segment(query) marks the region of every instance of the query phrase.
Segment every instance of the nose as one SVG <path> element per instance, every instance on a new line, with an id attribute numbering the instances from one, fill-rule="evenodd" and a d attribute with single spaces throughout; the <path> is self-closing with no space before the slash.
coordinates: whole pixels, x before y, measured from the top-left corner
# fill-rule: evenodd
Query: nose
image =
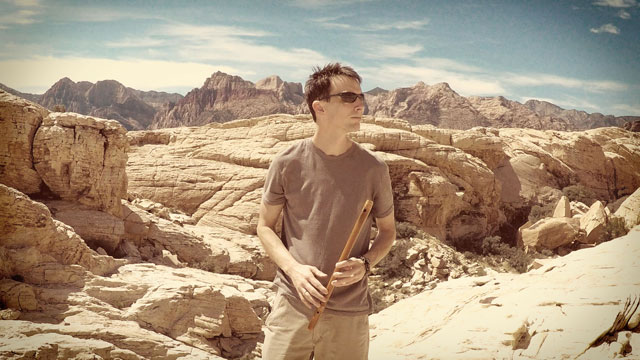
<path id="1" fill-rule="evenodd" d="M 365 108 L 364 98 L 362 97 L 357 97 L 354 103 L 355 103 L 355 106 L 356 110 L 361 111 L 361 112 L 364 111 L 364 106 Z"/>

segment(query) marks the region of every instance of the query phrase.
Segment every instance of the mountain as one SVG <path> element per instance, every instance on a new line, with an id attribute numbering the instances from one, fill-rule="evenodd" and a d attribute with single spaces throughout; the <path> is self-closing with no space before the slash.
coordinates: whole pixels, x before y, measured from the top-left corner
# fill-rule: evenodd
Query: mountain
<path id="1" fill-rule="evenodd" d="M 571 126 L 563 119 L 555 116 L 537 113 L 527 106 L 515 101 L 509 100 L 501 96 L 495 97 L 485 97 L 471 96 L 467 98 L 476 109 L 485 117 L 489 120 L 490 126 L 498 128 L 529 128 L 543 130 L 570 130 Z"/>
<path id="2" fill-rule="evenodd" d="M 143 91 L 130 88 L 114 80 L 103 80 L 94 84 L 86 81 L 74 82 L 68 78 L 59 79 L 44 95 L 26 94 L 0 84 L 0 89 L 52 109 L 57 105 L 63 105 L 66 110 L 82 114 L 117 120 L 129 130 L 136 130 L 186 126 L 193 126 L 280 113 L 289 114 L 309 113 L 305 100 L 301 83 L 283 81 L 279 76 L 272 75 L 255 83 L 218 71 L 206 79 L 202 87 L 193 89 L 186 96 L 154 91 Z M 412 124 L 430 124 L 441 128 L 468 129 L 478 126 L 500 128 L 524 128 L 572 131 L 613 126 L 637 129 L 640 117 L 606 115 L 575 110 L 567 110 L 548 102 L 537 100 L 529 100 L 523 104 L 503 97 L 461 96 L 446 83 L 429 85 L 419 81 L 415 86 L 388 90 L 377 87 L 366 92 L 365 114 L 381 117 L 401 118 Z"/>
<path id="3" fill-rule="evenodd" d="M 467 129 L 477 126 L 490 126 L 490 121 L 480 113 L 467 98 L 461 96 L 451 89 L 447 83 L 441 83 L 430 86 L 422 82 L 418 82 L 414 87 L 396 89 L 388 92 L 378 91 L 378 95 L 368 96 L 366 101 L 369 115 L 381 117 L 390 117 L 404 119 L 413 124 L 429 124 L 444 128 L 457 129 Z"/>
<path id="4" fill-rule="evenodd" d="M 38 103 L 38 102 L 41 97 L 41 95 L 32 94 L 28 93 L 23 93 L 7 86 L 1 83 L 0 84 L 0 89 L 5 91 L 11 94 L 22 98 L 30 101 Z"/>
<path id="5" fill-rule="evenodd" d="M 254 117 L 279 113 L 294 114 L 307 112 L 301 84 L 282 81 L 279 77 L 274 75 L 259 81 L 255 84 L 239 77 L 226 74 L 218 71 L 206 80 L 201 88 L 192 89 L 183 99 L 174 104 L 165 104 L 165 109 L 156 115 L 150 128 L 160 128 L 201 125 L 213 122 L 225 122 L 236 119 Z"/>
<path id="6" fill-rule="evenodd" d="M 640 119 L 640 117 L 616 117 L 612 115 L 604 115 L 600 113 L 594 113 L 590 114 L 583 111 L 573 110 L 566 110 L 546 101 L 532 100 L 528 100 L 524 105 L 536 113 L 542 116 L 551 116 L 565 120 L 569 126 L 571 130 L 583 130 L 600 127 L 616 126 L 621 127 L 627 122 Z"/>
<path id="7" fill-rule="evenodd" d="M 180 99 L 180 95 L 155 92 L 145 92 L 129 88 L 114 80 L 107 80 L 99 81 L 94 84 L 86 81 L 82 81 L 77 83 L 65 77 L 54 84 L 42 97 L 38 103 L 50 109 L 57 105 L 63 105 L 67 111 L 120 121 L 128 130 L 139 130 L 147 128 L 152 121 L 154 116 L 164 102 Z"/>

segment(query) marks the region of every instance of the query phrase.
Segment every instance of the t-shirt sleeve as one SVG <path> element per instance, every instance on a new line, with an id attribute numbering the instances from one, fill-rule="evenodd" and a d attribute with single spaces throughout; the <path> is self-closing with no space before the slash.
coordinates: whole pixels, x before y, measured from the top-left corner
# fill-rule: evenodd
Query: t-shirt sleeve
<path id="1" fill-rule="evenodd" d="M 279 205 L 285 202 L 284 186 L 282 180 L 282 163 L 279 158 L 276 158 L 271 164 L 266 175 L 262 198 L 263 202 L 269 205 Z"/>
<path id="2" fill-rule="evenodd" d="M 374 218 L 382 218 L 389 215 L 393 210 L 393 194 L 388 166 L 384 163 L 382 164 L 385 165 L 380 167 L 380 171 L 376 185 L 376 189 L 373 201 L 374 201 L 374 205 L 372 211 Z"/>

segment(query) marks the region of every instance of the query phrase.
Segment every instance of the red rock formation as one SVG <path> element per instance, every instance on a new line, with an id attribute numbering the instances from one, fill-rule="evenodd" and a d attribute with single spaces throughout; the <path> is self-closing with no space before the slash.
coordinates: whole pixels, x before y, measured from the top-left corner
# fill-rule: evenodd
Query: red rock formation
<path id="1" fill-rule="evenodd" d="M 213 122 L 226 122 L 231 120 L 280 113 L 296 114 L 302 111 L 303 97 L 301 84 L 283 82 L 279 77 L 273 76 L 260 81 L 256 85 L 237 76 L 228 75 L 221 72 L 216 72 L 209 78 L 205 82 L 201 88 L 192 90 L 181 100 L 174 105 L 165 105 L 165 110 L 156 115 L 150 128 L 160 128 L 201 125 Z"/>

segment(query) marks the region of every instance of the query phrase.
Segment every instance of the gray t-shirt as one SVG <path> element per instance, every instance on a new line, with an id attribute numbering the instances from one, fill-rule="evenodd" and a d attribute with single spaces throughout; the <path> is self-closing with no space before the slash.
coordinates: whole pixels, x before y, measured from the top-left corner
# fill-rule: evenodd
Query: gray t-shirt
<path id="1" fill-rule="evenodd" d="M 327 155 L 313 144 L 309 138 L 298 142 L 279 154 L 271 164 L 266 178 L 262 201 L 270 205 L 284 204 L 283 211 L 282 241 L 294 258 L 300 263 L 315 266 L 329 276 L 333 271 L 346 242 L 366 200 L 371 199 L 374 203 L 371 214 L 365 223 L 350 256 L 360 256 L 368 251 L 370 234 L 373 217 L 380 218 L 387 216 L 393 211 L 393 199 L 390 178 L 387 165 L 372 153 L 355 143 L 344 153 L 338 156 Z M 346 315 L 357 315 L 371 313 L 372 302 L 368 292 L 366 276 L 359 282 L 346 287 L 335 287 L 325 311 Z M 305 312 L 312 313 L 301 302 L 289 277 L 279 268 L 274 282 L 296 307 Z M 321 281 L 326 287 L 328 278 Z"/>

